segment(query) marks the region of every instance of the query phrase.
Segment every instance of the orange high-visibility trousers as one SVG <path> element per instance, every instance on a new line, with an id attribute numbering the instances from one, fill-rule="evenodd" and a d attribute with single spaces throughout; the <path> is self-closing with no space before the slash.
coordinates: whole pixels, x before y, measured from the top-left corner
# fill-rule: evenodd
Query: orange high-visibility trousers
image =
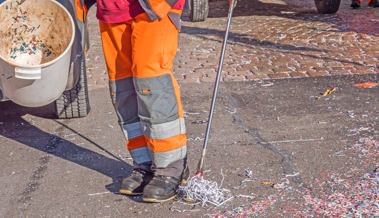
<path id="1" fill-rule="evenodd" d="M 185 127 L 178 83 L 174 78 L 171 70 L 177 50 L 179 27 L 177 22 L 180 18 L 181 10 L 172 10 L 160 20 L 151 21 L 145 13 L 125 22 L 114 24 L 99 22 L 104 54 L 108 72 L 111 98 L 117 113 L 120 124 L 127 140 L 127 147 L 135 163 L 139 164 L 151 161 L 158 168 L 164 168 L 176 161 L 186 158 L 186 142 Z"/>

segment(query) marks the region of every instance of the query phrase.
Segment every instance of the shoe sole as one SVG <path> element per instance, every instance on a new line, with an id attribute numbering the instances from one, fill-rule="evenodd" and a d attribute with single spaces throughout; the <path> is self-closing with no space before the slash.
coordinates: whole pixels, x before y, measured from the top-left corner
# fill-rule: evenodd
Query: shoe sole
<path id="1" fill-rule="evenodd" d="M 174 195 L 169 198 L 161 200 L 154 198 L 143 198 L 141 199 L 145 202 L 156 203 L 161 203 L 172 200 L 173 199 L 178 195 L 176 194 Z"/>
<path id="2" fill-rule="evenodd" d="M 135 193 L 129 190 L 119 190 L 119 193 L 133 196 L 142 195 L 142 193 Z"/>
<path id="3" fill-rule="evenodd" d="M 143 198 L 141 199 L 145 202 L 156 203 L 161 203 L 172 200 L 173 199 L 178 195 L 176 194 L 174 195 L 169 198 L 160 200 L 155 198 Z M 189 177 L 185 179 L 182 179 L 181 185 L 183 185 L 187 183 L 189 179 Z"/>

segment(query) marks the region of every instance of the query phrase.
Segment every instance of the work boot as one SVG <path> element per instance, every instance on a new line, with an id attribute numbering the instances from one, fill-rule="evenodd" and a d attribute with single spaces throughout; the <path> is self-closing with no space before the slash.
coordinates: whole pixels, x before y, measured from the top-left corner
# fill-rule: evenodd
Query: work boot
<path id="1" fill-rule="evenodd" d="M 352 0 L 351 6 L 353 9 L 357 9 L 360 8 L 360 1 L 358 0 Z"/>
<path id="2" fill-rule="evenodd" d="M 179 185 L 187 183 L 187 182 L 189 178 L 189 171 L 188 167 L 186 167 L 179 178 L 161 175 L 154 175 L 154 176 L 150 182 L 150 183 L 145 186 L 142 197 L 143 201 L 148 202 L 158 203 L 167 201 L 172 199 L 176 197 L 178 192 L 177 192 Z"/>
<path id="3" fill-rule="evenodd" d="M 120 187 L 119 192 L 123 194 L 132 195 L 141 195 L 143 192 L 145 187 L 150 181 L 153 177 L 153 173 L 139 168 L 135 168 L 130 176 L 122 181 Z"/>
<path id="4" fill-rule="evenodd" d="M 371 7 L 379 7 L 379 3 L 378 0 L 371 0 L 371 1 L 368 5 Z"/>

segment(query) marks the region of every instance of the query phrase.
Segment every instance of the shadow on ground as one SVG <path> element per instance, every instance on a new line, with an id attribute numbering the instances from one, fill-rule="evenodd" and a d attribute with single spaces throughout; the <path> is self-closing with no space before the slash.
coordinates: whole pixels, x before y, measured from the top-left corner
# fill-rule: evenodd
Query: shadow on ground
<path id="1" fill-rule="evenodd" d="M 110 152 L 106 149 L 89 138 L 83 135 L 78 131 L 69 125 L 73 120 L 54 120 L 57 127 L 53 133 L 49 133 L 42 130 L 27 121 L 23 117 L 28 114 L 39 117 L 53 120 L 55 118 L 53 114 L 54 109 L 52 105 L 38 108 L 28 108 L 17 105 L 10 101 L 0 103 L 0 119 L 2 123 L 0 131 L 0 135 L 18 142 L 32 148 L 77 164 L 105 175 L 111 178 L 115 182 L 107 186 L 107 189 L 113 192 L 117 192 L 119 181 L 123 178 L 127 177 L 131 170 L 131 166 Z M 96 148 L 101 150 L 110 156 L 110 158 L 86 148 L 82 147 L 59 136 L 59 133 L 65 130 L 68 131 L 82 138 Z M 127 169 L 121 171 L 120 169 Z"/>

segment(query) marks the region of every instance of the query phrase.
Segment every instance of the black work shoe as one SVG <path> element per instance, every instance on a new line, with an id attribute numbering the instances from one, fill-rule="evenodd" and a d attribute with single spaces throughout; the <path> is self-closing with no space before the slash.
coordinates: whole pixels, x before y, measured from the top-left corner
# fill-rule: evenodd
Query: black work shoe
<path id="1" fill-rule="evenodd" d="M 133 171 L 131 175 L 127 178 L 122 181 L 120 187 L 119 192 L 123 194 L 132 195 L 140 195 L 142 194 L 145 187 L 150 181 L 153 177 L 153 173 L 140 169 L 133 169 Z"/>
<path id="2" fill-rule="evenodd" d="M 360 7 L 360 1 L 358 0 L 352 0 L 351 7 L 354 9 L 356 9 Z"/>
<path id="3" fill-rule="evenodd" d="M 143 201 L 148 202 L 158 203 L 167 201 L 172 199 L 176 197 L 177 196 L 177 192 L 179 185 L 187 183 L 187 182 L 189 178 L 189 169 L 186 167 L 182 174 L 180 178 L 178 178 L 167 176 L 159 175 L 155 175 L 148 185 L 145 186 L 142 197 Z"/>
<path id="4" fill-rule="evenodd" d="M 379 7 L 379 3 L 378 0 L 371 0 L 371 1 L 368 5 L 368 6 L 373 7 Z"/>

